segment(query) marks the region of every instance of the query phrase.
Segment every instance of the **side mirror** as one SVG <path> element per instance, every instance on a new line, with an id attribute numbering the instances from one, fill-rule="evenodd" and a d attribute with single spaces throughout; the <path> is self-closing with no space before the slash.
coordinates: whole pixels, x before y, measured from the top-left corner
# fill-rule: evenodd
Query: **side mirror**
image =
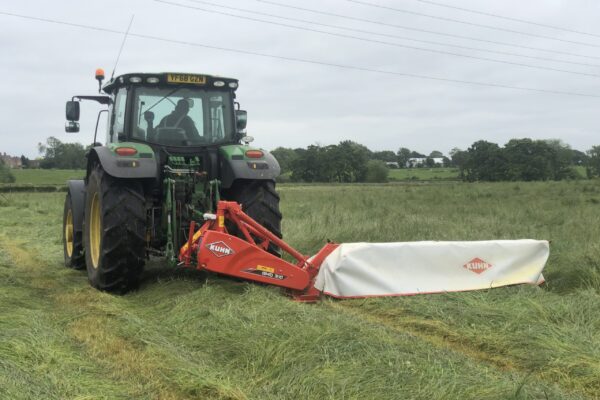
<path id="1" fill-rule="evenodd" d="M 67 101 L 66 106 L 66 119 L 69 121 L 78 121 L 80 117 L 80 105 L 78 101 Z"/>
<path id="2" fill-rule="evenodd" d="M 246 129 L 247 123 L 247 111 L 243 110 L 235 110 L 236 121 L 236 125 L 237 131 L 242 131 Z"/>
<path id="3" fill-rule="evenodd" d="M 80 126 L 78 122 L 72 121 L 67 121 L 66 125 L 65 126 L 65 132 L 70 133 L 76 133 L 80 131 Z"/>

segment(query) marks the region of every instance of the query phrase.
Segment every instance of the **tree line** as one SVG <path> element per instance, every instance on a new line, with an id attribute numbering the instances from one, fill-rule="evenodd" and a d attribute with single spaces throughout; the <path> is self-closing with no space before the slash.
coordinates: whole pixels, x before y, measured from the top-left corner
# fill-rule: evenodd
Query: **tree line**
<path id="1" fill-rule="evenodd" d="M 336 145 L 321 146 L 317 145 L 311 145 L 306 148 L 298 148 L 294 149 L 279 147 L 271 152 L 279 162 L 284 177 L 296 182 L 337 182 L 341 183 L 364 182 L 383 182 L 387 181 L 389 170 L 385 163 L 386 159 L 373 157 L 374 153 L 364 146 L 353 141 L 345 140 Z"/>
<path id="2" fill-rule="evenodd" d="M 585 167 L 589 178 L 599 176 L 600 172 L 600 146 L 595 146 L 586 153 L 573 149 L 568 145 L 558 140 L 534 140 L 527 138 L 521 139 L 512 139 L 502 147 L 495 143 L 482 140 L 473 143 L 467 150 L 453 149 L 450 154 L 452 162 L 459 170 L 459 174 L 462 179 L 468 181 L 528 181 L 575 179 L 581 177 L 574 167 L 580 166 Z"/>
<path id="3" fill-rule="evenodd" d="M 38 143 L 38 151 L 42 157 L 39 166 L 40 168 L 49 169 L 86 169 L 86 161 L 85 154 L 87 150 L 81 143 L 65 143 L 54 137 L 49 137 L 46 141 L 46 143 Z"/>
<path id="4" fill-rule="evenodd" d="M 451 150 L 447 157 L 437 149 L 426 155 L 402 146 L 397 150 L 372 151 L 365 146 L 349 140 L 342 141 L 338 144 L 324 146 L 311 145 L 306 148 L 289 148 L 279 147 L 272 151 L 282 167 L 283 179 L 298 182 L 337 182 L 341 183 L 364 182 L 384 182 L 388 180 L 389 169 L 385 163 L 397 163 L 400 168 L 405 168 L 411 158 L 420 158 L 426 161 L 419 167 L 438 167 L 432 160 L 441 158 L 444 166 L 457 168 L 459 177 L 466 181 L 525 181 L 575 179 L 580 177 L 574 167 L 584 167 L 589 178 L 600 177 L 600 146 L 594 146 L 586 152 L 573 149 L 568 145 L 558 140 L 537 140 L 524 138 L 511 140 L 503 146 L 483 140 L 477 141 L 465 150 L 455 148 Z M 43 168 L 72 169 L 85 169 L 85 153 L 87 149 L 79 143 L 64 143 L 54 137 L 49 137 L 46 142 L 38 144 L 38 150 L 42 157 L 39 166 Z M 0 181 L 9 182 L 14 180 L 8 168 L 0 162 Z M 28 160 L 22 158 L 24 167 L 27 167 Z"/>
<path id="5" fill-rule="evenodd" d="M 408 167 L 410 159 L 419 158 L 426 161 L 416 167 L 454 167 L 458 169 L 459 178 L 466 181 L 523 181 L 577 179 L 581 177 L 574 167 L 585 167 L 589 178 L 600 176 L 600 146 L 595 146 L 587 152 L 576 150 L 559 140 L 536 140 L 524 138 L 511 140 L 502 147 L 495 143 L 482 140 L 475 142 L 466 150 L 455 148 L 451 150 L 448 158 L 436 149 L 427 155 L 402 147 L 396 152 L 390 150 L 372 151 L 360 144 L 350 141 L 343 141 L 336 145 L 321 146 L 317 145 L 294 149 L 279 147 L 272 151 L 279 162 L 285 178 L 292 181 L 315 182 L 383 182 L 387 180 L 389 171 L 385 163 L 395 162 L 401 168 Z M 433 159 L 443 159 L 442 165 L 436 164 Z"/>

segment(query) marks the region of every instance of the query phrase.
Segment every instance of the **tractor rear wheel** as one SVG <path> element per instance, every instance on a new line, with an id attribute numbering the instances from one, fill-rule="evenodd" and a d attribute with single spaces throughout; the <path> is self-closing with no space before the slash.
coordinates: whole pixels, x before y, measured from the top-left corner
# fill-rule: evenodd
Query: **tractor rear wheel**
<path id="1" fill-rule="evenodd" d="M 65 199 L 63 219 L 63 245 L 64 261 L 65 267 L 80 270 L 85 268 L 85 257 L 83 249 L 83 231 L 75 229 L 71 194 L 69 192 Z"/>
<path id="2" fill-rule="evenodd" d="M 86 264 L 90 284 L 99 290 L 121 294 L 137 287 L 144 263 L 146 226 L 146 211 L 144 194 L 141 182 L 133 180 L 126 181 L 114 178 L 105 173 L 101 166 L 97 165 L 92 171 L 88 178 L 85 209 L 84 236 Z"/>
<path id="3" fill-rule="evenodd" d="M 280 196 L 275 189 L 275 182 L 271 181 L 262 181 L 240 180 L 233 183 L 233 186 L 224 193 L 225 199 L 241 203 L 243 211 L 256 221 L 278 237 L 282 239 L 281 226 L 282 215 L 279 209 Z M 268 250 L 272 254 L 280 256 L 280 251 L 277 246 L 270 244 Z M 231 232 L 239 236 L 235 229 Z"/>

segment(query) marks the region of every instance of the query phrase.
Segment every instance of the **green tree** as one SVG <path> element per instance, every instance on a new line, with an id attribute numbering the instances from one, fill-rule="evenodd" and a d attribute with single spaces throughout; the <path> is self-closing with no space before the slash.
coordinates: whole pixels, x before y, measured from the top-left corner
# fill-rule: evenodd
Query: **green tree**
<path id="1" fill-rule="evenodd" d="M 440 158 L 444 157 L 443 153 L 439 151 L 435 150 L 431 152 L 429 156 L 431 158 Z"/>
<path id="2" fill-rule="evenodd" d="M 451 164 L 459 169 L 459 175 L 461 179 L 465 179 L 466 176 L 465 172 L 467 164 L 468 156 L 467 152 L 458 148 L 453 148 L 450 152 L 451 160 Z"/>
<path id="3" fill-rule="evenodd" d="M 389 173 L 389 170 L 384 161 L 374 159 L 368 161 L 367 164 L 366 178 L 366 182 L 370 182 L 377 183 L 387 182 Z"/>
<path id="4" fill-rule="evenodd" d="M 589 151 L 587 151 L 588 158 L 587 165 L 588 176 L 593 177 L 600 177 L 600 145 L 593 146 Z"/>
<path id="5" fill-rule="evenodd" d="M 64 143 L 54 137 L 49 137 L 44 145 L 43 143 L 38 143 L 38 151 L 43 157 L 39 167 L 43 168 L 76 169 L 82 169 L 86 167 L 86 162 L 85 155 L 86 149 L 79 143 Z"/>
<path id="6" fill-rule="evenodd" d="M 290 179 L 293 181 L 316 182 L 324 180 L 324 177 L 320 175 L 322 168 L 322 150 L 321 146 L 311 145 L 306 149 L 302 149 L 297 152 L 297 157 L 291 164 L 292 174 Z"/>
<path id="7" fill-rule="evenodd" d="M 574 156 L 574 150 L 569 145 L 558 139 L 543 140 L 543 142 L 548 145 L 551 150 L 551 166 L 553 170 L 553 175 L 552 179 L 558 180 L 574 178 L 578 178 L 579 174 L 572 168 Z"/>
<path id="8" fill-rule="evenodd" d="M 409 159 L 410 158 L 426 158 L 426 155 L 420 153 L 415 151 L 411 151 Z"/>
<path id="9" fill-rule="evenodd" d="M 403 147 L 398 150 L 397 155 L 397 160 L 400 166 L 400 168 L 405 168 L 408 161 L 411 156 L 411 150 Z"/>
<path id="10" fill-rule="evenodd" d="M 480 140 L 474 143 L 467 151 L 467 158 L 465 162 L 465 172 L 464 177 L 469 181 L 500 181 L 506 179 L 506 172 L 507 164 L 502 151 L 500 147 L 495 143 Z"/>
<path id="11" fill-rule="evenodd" d="M 378 152 L 373 152 L 372 157 L 372 159 L 376 160 L 380 160 L 386 162 L 397 162 L 397 158 L 396 154 L 392 151 L 376 151 Z"/>
<path id="12" fill-rule="evenodd" d="M 350 140 L 340 142 L 339 145 L 333 147 L 330 151 L 328 158 L 330 161 L 336 160 L 335 165 L 338 167 L 334 169 L 336 178 L 335 180 L 339 182 L 361 182 L 366 180 L 367 164 L 372 155 L 371 151 L 366 147 Z"/>
<path id="13" fill-rule="evenodd" d="M 505 146 L 503 150 L 504 155 L 507 162 L 506 175 L 506 180 L 523 181 L 548 180 L 553 178 L 553 173 L 552 160 L 553 154 L 552 150 L 548 144 L 541 141 L 534 141 L 528 138 L 522 139 L 511 139 Z"/>
<path id="14" fill-rule="evenodd" d="M 578 176 L 570 166 L 572 158 L 572 151 L 569 146 L 558 140 L 534 140 L 527 138 L 522 139 L 513 139 L 508 142 L 503 149 L 504 157 L 507 163 L 506 174 L 506 180 L 513 180 L 531 181 L 540 180 L 561 180 L 567 178 L 572 178 Z"/>
<path id="15" fill-rule="evenodd" d="M 281 172 L 284 173 L 291 171 L 291 167 L 294 160 L 298 157 L 297 150 L 281 147 L 277 148 L 270 152 L 277 160 L 281 168 Z"/>
<path id="16" fill-rule="evenodd" d="M 317 182 L 361 182 L 366 179 L 367 169 L 367 162 L 371 158 L 372 154 L 369 149 L 364 146 L 351 141 L 344 141 L 336 145 L 331 145 L 324 147 L 313 145 L 309 146 L 306 150 L 300 150 L 296 151 L 297 157 L 291 164 L 292 175 L 291 178 L 294 181 Z"/>
<path id="17" fill-rule="evenodd" d="M 13 183 L 15 182 L 15 178 L 10 169 L 4 162 L 1 158 L 0 160 L 0 183 Z"/>
<path id="18" fill-rule="evenodd" d="M 573 165 L 577 166 L 586 165 L 589 159 L 588 155 L 584 152 L 577 150 L 572 150 L 571 163 Z"/>

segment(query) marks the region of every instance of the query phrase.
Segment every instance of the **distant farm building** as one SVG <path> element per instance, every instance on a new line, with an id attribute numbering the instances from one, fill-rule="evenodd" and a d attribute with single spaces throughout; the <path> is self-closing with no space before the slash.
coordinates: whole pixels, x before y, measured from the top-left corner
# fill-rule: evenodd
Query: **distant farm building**
<path id="1" fill-rule="evenodd" d="M 419 157 L 417 158 L 409 158 L 409 159 L 406 163 L 406 167 L 408 168 L 412 168 L 420 166 L 426 166 L 428 157 Z M 434 164 L 436 165 L 440 165 L 440 166 L 444 164 L 444 159 L 441 157 L 433 157 L 435 158 L 430 158 L 432 159 Z"/>
<path id="2" fill-rule="evenodd" d="M 16 156 L 11 156 L 6 153 L 0 153 L 0 158 L 4 163 L 6 165 L 10 168 L 21 168 L 22 166 L 21 158 Z"/>
<path id="3" fill-rule="evenodd" d="M 396 169 L 400 168 L 398 162 L 387 162 L 385 163 L 387 167 L 392 169 Z"/>

